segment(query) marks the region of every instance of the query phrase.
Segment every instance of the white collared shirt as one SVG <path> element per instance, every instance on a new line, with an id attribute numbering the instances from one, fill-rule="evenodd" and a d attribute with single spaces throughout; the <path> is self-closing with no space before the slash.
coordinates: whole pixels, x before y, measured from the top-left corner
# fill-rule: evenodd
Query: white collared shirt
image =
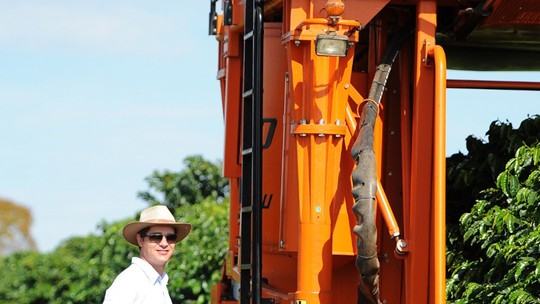
<path id="1" fill-rule="evenodd" d="M 119 274 L 106 292 L 103 304 L 173 304 L 167 289 L 168 276 L 165 272 L 162 277 L 149 263 L 137 257 L 133 257 L 131 265 Z"/>

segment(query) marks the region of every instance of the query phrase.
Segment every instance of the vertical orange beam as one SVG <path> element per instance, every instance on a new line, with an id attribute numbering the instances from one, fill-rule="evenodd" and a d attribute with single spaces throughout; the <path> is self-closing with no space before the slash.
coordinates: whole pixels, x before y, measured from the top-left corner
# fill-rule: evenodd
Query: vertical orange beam
<path id="1" fill-rule="evenodd" d="M 235 255 L 238 254 L 238 246 L 239 226 L 239 214 L 240 206 L 239 202 L 240 198 L 240 185 L 239 178 L 229 178 L 230 194 L 229 219 L 229 243 L 228 247 L 229 251 L 233 251 Z M 232 269 L 227 269 L 227 272 L 232 271 Z"/>
<path id="2" fill-rule="evenodd" d="M 222 92 L 223 114 L 225 128 L 224 141 L 224 146 L 228 148 L 224 150 L 223 174 L 225 178 L 229 178 L 230 188 L 229 245 L 229 250 L 238 252 L 237 236 L 239 235 L 239 222 L 237 217 L 239 210 L 239 180 L 241 168 L 240 163 L 240 144 L 239 140 L 240 120 L 240 111 L 242 68 L 242 61 L 240 47 L 240 38 L 242 33 L 229 27 L 225 27 L 223 31 L 224 36 L 220 40 L 219 67 L 218 78 L 220 81 Z"/>
<path id="3" fill-rule="evenodd" d="M 224 155 L 223 172 L 224 176 L 229 178 L 236 177 L 240 177 L 241 172 L 240 155 L 240 129 L 241 103 L 242 63 L 242 56 L 240 48 L 241 38 L 242 32 L 226 27 L 226 36 L 221 43 L 223 48 L 220 54 L 224 63 L 223 77 L 225 82 L 223 86 L 223 105 L 225 129 L 224 140 L 224 146 L 227 147 L 224 151 Z"/>
<path id="4" fill-rule="evenodd" d="M 291 157 L 288 161 L 289 168 L 296 171 L 296 180 L 289 179 L 288 184 L 298 184 L 298 193 L 286 193 L 287 204 L 298 202 L 298 248 L 297 289 L 294 293 L 295 303 L 323 304 L 336 303 L 332 288 L 332 279 L 334 274 L 332 249 L 332 207 L 336 196 L 341 168 L 340 164 L 345 132 L 345 111 L 347 104 L 344 91 L 350 82 L 353 60 L 353 53 L 350 49 L 346 57 L 320 57 L 315 54 L 315 36 L 306 36 L 298 35 L 285 42 L 289 58 L 289 70 L 291 89 L 291 120 L 288 124 L 293 135 L 290 146 L 296 157 Z M 294 1 L 290 10 L 291 30 L 294 35 L 296 27 L 308 17 L 313 16 L 313 3 L 309 1 Z M 323 33 L 322 25 L 310 26 L 306 33 Z M 329 130 L 343 127 L 343 134 L 337 136 Z"/>
<path id="5" fill-rule="evenodd" d="M 334 78 L 340 68 L 340 63 L 348 67 L 348 76 L 352 65 L 352 54 L 345 59 L 322 57 L 315 56 L 313 41 L 303 41 L 301 46 L 291 46 L 302 53 L 302 64 L 291 71 L 294 87 L 299 79 L 303 80 L 302 90 L 295 97 L 296 109 L 293 114 L 300 127 L 319 128 L 320 132 L 295 135 L 296 143 L 298 177 L 299 229 L 298 268 L 298 283 L 295 299 L 315 304 L 327 304 L 332 303 L 332 246 L 331 207 L 337 188 L 340 168 L 339 163 L 343 145 L 342 138 L 337 138 L 330 134 L 325 134 L 325 127 L 334 124 L 336 120 L 345 121 L 345 101 L 337 98 L 337 83 L 343 79 Z M 304 75 L 301 79 L 293 76 L 300 74 Z"/>
<path id="6" fill-rule="evenodd" d="M 434 289 L 435 303 L 445 303 L 446 298 L 445 289 L 446 267 L 446 237 L 445 224 L 446 220 L 445 213 L 445 200 L 446 190 L 445 186 L 446 176 L 446 149 L 445 145 L 446 141 L 446 60 L 444 51 L 441 46 L 436 46 L 433 50 L 433 54 L 435 70 L 435 104 L 434 123 L 435 127 L 434 148 L 434 175 L 433 180 L 434 186 L 434 195 L 433 199 L 434 205 L 434 229 L 433 227 L 434 235 Z"/>
<path id="7" fill-rule="evenodd" d="M 433 166 L 433 123 L 434 75 L 432 67 L 428 67 L 426 63 L 428 49 L 435 45 L 436 16 L 436 0 L 419 0 L 417 7 L 417 30 L 415 46 L 413 112 L 411 157 L 410 212 L 410 231 L 407 235 L 410 253 L 405 263 L 406 271 L 406 303 L 423 304 L 435 304 L 429 276 L 430 267 L 431 227 L 431 206 L 432 194 L 431 190 Z"/>

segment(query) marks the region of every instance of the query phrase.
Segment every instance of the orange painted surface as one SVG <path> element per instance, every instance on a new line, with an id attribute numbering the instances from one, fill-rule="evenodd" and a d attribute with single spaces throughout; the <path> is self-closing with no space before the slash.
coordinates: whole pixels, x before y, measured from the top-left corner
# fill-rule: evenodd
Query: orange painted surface
<path id="1" fill-rule="evenodd" d="M 437 282 L 445 282 L 446 276 L 446 232 L 445 228 L 446 218 L 446 186 L 445 182 L 446 170 L 446 66 L 446 59 L 444 51 L 441 46 L 434 46 L 432 55 L 435 72 L 435 78 L 434 93 L 435 97 L 434 104 L 434 146 L 433 151 L 434 155 L 433 186 L 434 192 L 433 203 L 434 207 L 433 222 L 433 236 L 434 276 L 434 303 L 445 303 L 446 298 L 445 288 L 445 284 L 437 284 Z"/>
<path id="2" fill-rule="evenodd" d="M 277 122 L 270 146 L 263 151 L 263 194 L 266 207 L 263 211 L 262 273 L 265 280 L 263 295 L 281 303 L 307 304 L 356 303 L 359 275 L 355 265 L 357 237 L 351 232 L 357 220 L 352 211 L 353 203 L 351 173 L 356 165 L 350 153 L 360 124 L 358 111 L 367 97 L 373 76 L 390 38 L 387 25 L 401 18 L 392 10 L 384 10 L 391 0 L 346 1 L 342 18 L 330 26 L 324 13 L 326 0 L 289 0 L 282 3 L 282 18 L 265 24 L 264 37 L 263 117 Z M 410 38 L 394 64 L 381 105 L 374 136 L 374 148 L 377 158 L 377 172 L 380 183 L 378 226 L 378 252 L 380 264 L 380 299 L 390 303 L 425 304 L 444 303 L 444 251 L 440 244 L 444 244 L 444 171 L 440 164 L 444 157 L 444 94 L 442 87 L 436 85 L 447 80 L 434 77 L 446 69 L 442 66 L 434 66 L 432 61 L 440 63 L 445 54 L 435 49 L 436 1 L 417 0 L 408 5 L 416 6 L 416 35 Z M 242 76 L 243 1 L 232 1 L 235 25 L 219 28 L 220 57 L 218 75 L 222 92 L 225 129 L 224 175 L 231 180 L 231 198 L 229 255 L 224 267 L 224 281 L 213 289 L 213 303 L 232 303 L 229 283 L 239 280 L 237 261 L 239 238 L 242 108 Z M 330 32 L 347 36 L 351 45 L 345 57 L 323 57 L 315 55 L 315 40 L 317 35 Z M 399 233 L 407 245 L 405 256 L 395 255 L 396 242 L 388 236 Z M 270 124 L 263 124 L 263 142 L 268 138 Z M 358 31 L 355 27 L 364 27 L 370 22 L 376 26 Z M 279 5 L 278 1 L 271 1 L 272 9 Z"/>
<path id="3" fill-rule="evenodd" d="M 267 0 L 263 9 L 267 15 L 264 40 L 263 117 L 275 123 L 274 137 L 269 138 L 271 122 L 263 123 L 263 138 L 270 144 L 263 152 L 263 193 L 265 205 L 263 212 L 262 269 L 264 281 L 263 295 L 274 299 L 276 303 L 314 304 L 337 303 L 356 303 L 356 287 L 360 278 L 355 266 L 357 238 L 351 231 L 357 220 L 352 211 L 351 176 L 355 163 L 350 154 L 360 126 L 359 112 L 369 92 L 376 69 L 398 28 L 410 23 L 414 24 L 414 34 L 406 41 L 393 65 L 380 106 L 374 134 L 374 147 L 379 185 L 377 222 L 378 236 L 377 250 L 380 263 L 380 300 L 388 303 L 427 304 L 445 302 L 445 97 L 446 87 L 505 89 L 538 89 L 538 83 L 446 80 L 445 52 L 435 42 L 438 6 L 457 10 L 478 2 L 443 0 L 350 0 Z M 231 197 L 229 248 L 221 282 L 212 289 L 213 303 L 232 303 L 231 284 L 239 281 L 238 265 L 241 163 L 243 104 L 242 100 L 244 19 L 243 14 L 246 0 L 231 0 L 233 25 L 223 25 L 224 16 L 218 16 L 217 37 L 219 43 L 217 76 L 221 92 L 225 128 L 223 173 L 230 181 Z M 533 24 L 539 24 L 538 14 L 532 14 L 534 0 L 495 0 L 482 2 L 485 7 L 493 3 L 495 12 L 482 23 L 481 28 Z M 320 57 L 314 53 L 318 34 L 346 35 L 350 46 L 345 57 Z M 396 254 L 396 241 L 389 237 L 400 233 L 403 255 Z"/>
<path id="4" fill-rule="evenodd" d="M 449 79 L 447 82 L 447 88 L 455 88 L 478 89 L 487 89 L 510 90 L 540 90 L 540 82 L 531 82 L 509 81 L 499 81 L 477 80 L 466 80 Z"/>
<path id="5" fill-rule="evenodd" d="M 436 1 L 419 1 L 417 9 L 417 27 L 415 41 L 414 65 L 413 69 L 414 77 L 414 83 L 412 117 L 412 131 L 410 190 L 409 231 L 405 231 L 405 236 L 408 240 L 410 254 L 405 261 L 405 303 L 436 303 L 434 299 L 433 288 L 435 284 L 430 270 L 433 266 L 432 250 L 430 245 L 431 235 L 432 192 L 431 187 L 425 187 L 432 184 L 433 158 L 433 110 L 434 72 L 432 67 L 428 66 L 426 60 L 429 49 L 435 46 L 436 12 Z"/>

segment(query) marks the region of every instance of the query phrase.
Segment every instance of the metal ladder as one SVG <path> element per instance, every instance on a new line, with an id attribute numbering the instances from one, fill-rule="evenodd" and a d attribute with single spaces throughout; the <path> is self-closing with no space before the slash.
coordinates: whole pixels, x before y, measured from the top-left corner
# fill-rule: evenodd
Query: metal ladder
<path id="1" fill-rule="evenodd" d="M 263 83 L 262 79 L 263 71 L 263 0 L 247 0 L 245 4 L 245 21 L 243 42 L 244 46 L 243 53 L 243 121 L 241 195 L 240 243 L 240 304 L 256 304 L 265 303 L 262 298 L 262 207 L 262 134 L 263 114 L 262 103 Z"/>

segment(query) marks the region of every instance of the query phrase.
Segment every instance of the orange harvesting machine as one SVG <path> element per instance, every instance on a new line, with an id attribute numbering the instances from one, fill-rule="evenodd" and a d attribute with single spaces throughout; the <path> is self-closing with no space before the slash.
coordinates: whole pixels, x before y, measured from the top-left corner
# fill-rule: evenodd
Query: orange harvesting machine
<path id="1" fill-rule="evenodd" d="M 217 77 L 220 83 L 225 130 L 223 174 L 230 180 L 230 238 L 221 281 L 212 288 L 212 303 L 283 303 L 306 304 L 351 303 L 395 303 L 422 304 L 445 303 L 445 170 L 446 88 L 539 88 L 535 83 L 446 80 L 447 68 L 478 70 L 537 69 L 540 65 L 539 50 L 540 2 L 533 0 L 305 0 L 210 0 L 209 34 L 217 37 L 219 58 Z"/>

